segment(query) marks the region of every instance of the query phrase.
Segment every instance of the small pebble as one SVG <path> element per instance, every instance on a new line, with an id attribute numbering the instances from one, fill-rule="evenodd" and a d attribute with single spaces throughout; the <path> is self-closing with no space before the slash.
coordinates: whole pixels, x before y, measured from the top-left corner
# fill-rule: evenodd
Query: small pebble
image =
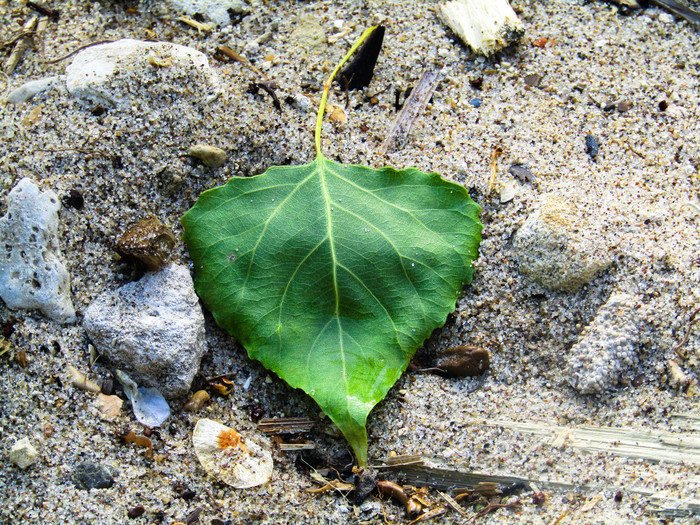
<path id="1" fill-rule="evenodd" d="M 200 410 L 210 399 L 209 394 L 204 390 L 199 390 L 194 393 L 183 407 L 183 410 L 191 412 L 195 412 Z"/>
<path id="2" fill-rule="evenodd" d="M 132 508 L 128 510 L 127 515 L 129 519 L 134 519 L 139 517 L 145 513 L 145 509 L 143 505 L 139 505 L 137 506 Z"/>
<path id="3" fill-rule="evenodd" d="M 478 108 L 480 107 L 482 103 L 482 99 L 478 98 L 474 98 L 469 102 L 473 107 Z"/>
<path id="4" fill-rule="evenodd" d="M 27 468 L 38 461 L 39 457 L 38 451 L 33 447 L 28 438 L 25 437 L 17 441 L 12 447 L 10 451 L 9 458 L 11 462 L 23 470 Z"/>
<path id="5" fill-rule="evenodd" d="M 72 477 L 72 481 L 77 488 L 83 490 L 110 488 L 114 483 L 112 476 L 106 468 L 100 465 L 90 462 L 83 462 L 76 467 Z"/>
<path id="6" fill-rule="evenodd" d="M 531 87 L 539 87 L 543 78 L 543 76 L 539 74 L 531 74 L 523 77 L 523 82 L 524 80 L 525 84 Z"/>
<path id="7" fill-rule="evenodd" d="M 516 163 L 509 166 L 508 172 L 522 182 L 526 182 L 531 184 L 535 182 L 536 178 L 528 166 L 521 164 Z"/>
<path id="8" fill-rule="evenodd" d="M 595 159 L 599 152 L 599 140 L 595 136 L 588 134 L 585 138 L 585 150 L 587 154 L 592 158 L 590 159 Z"/>
<path id="9" fill-rule="evenodd" d="M 617 103 L 617 108 L 618 112 L 623 113 L 625 113 L 631 109 L 632 105 L 630 102 L 625 101 L 621 101 Z"/>
<path id="10" fill-rule="evenodd" d="M 218 168 L 224 165 L 227 159 L 226 152 L 220 148 L 213 146 L 200 144 L 189 147 L 187 154 L 198 159 L 206 166 L 212 168 Z"/>
<path id="11" fill-rule="evenodd" d="M 161 223 L 157 217 L 147 217 L 130 226 L 117 241 L 115 248 L 118 253 L 128 259 L 136 259 L 145 265 L 148 269 L 153 271 L 161 268 L 169 258 L 170 254 L 177 242 L 177 239 L 170 229 Z"/>
<path id="12" fill-rule="evenodd" d="M 514 199 L 517 193 L 515 185 L 509 183 L 505 183 L 499 194 L 500 199 L 500 203 L 506 203 Z"/>

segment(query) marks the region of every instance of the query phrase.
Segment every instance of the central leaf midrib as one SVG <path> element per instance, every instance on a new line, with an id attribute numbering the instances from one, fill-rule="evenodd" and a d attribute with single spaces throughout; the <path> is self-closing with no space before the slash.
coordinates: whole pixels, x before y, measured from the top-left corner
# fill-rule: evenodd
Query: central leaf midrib
<path id="1" fill-rule="evenodd" d="M 338 330 L 339 351 L 341 356 L 343 382 L 345 387 L 346 397 L 346 404 L 348 413 L 351 413 L 348 396 L 346 395 L 350 392 L 347 375 L 347 364 L 344 349 L 342 333 L 343 333 L 339 310 L 340 306 L 340 298 L 337 274 L 337 259 L 333 234 L 333 224 L 331 214 L 331 201 L 327 186 L 325 173 L 326 167 L 324 158 L 320 155 L 317 160 L 318 166 L 319 178 L 324 197 L 327 221 L 327 232 L 332 260 L 333 285 L 335 296 L 335 304 L 334 315 L 336 319 Z"/>

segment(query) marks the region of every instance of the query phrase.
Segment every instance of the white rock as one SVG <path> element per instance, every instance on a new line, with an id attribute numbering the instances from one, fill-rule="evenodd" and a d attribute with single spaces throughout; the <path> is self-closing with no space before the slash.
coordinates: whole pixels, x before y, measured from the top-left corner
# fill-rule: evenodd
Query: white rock
<path id="1" fill-rule="evenodd" d="M 511 7 L 507 0 L 455 0 L 439 5 L 439 14 L 443 21 L 467 44 L 477 53 L 485 55 L 491 55 L 516 41 L 524 33 L 524 26 Z"/>
<path id="2" fill-rule="evenodd" d="M 191 16 L 199 14 L 219 26 L 224 26 L 231 23 L 229 12 L 236 14 L 245 13 L 249 11 L 241 0 L 168 0 L 173 9 Z"/>
<path id="3" fill-rule="evenodd" d="M 36 462 L 39 458 L 39 452 L 33 447 L 28 438 L 25 437 L 17 441 L 12 447 L 9 456 L 10 461 L 22 469 L 25 469 Z"/>
<path id="4" fill-rule="evenodd" d="M 591 219 L 577 209 L 573 202 L 556 197 L 547 197 L 542 206 L 529 217 L 516 233 L 513 243 L 513 247 L 521 272 L 535 282 L 546 288 L 554 290 L 573 291 L 592 280 L 597 273 L 609 266 L 612 260 L 606 253 L 603 237 L 599 225 L 594 224 Z"/>
<path id="5" fill-rule="evenodd" d="M 639 308 L 641 303 L 636 297 L 626 294 L 615 294 L 609 298 L 606 304 L 600 309 L 592 323 L 586 327 L 580 339 L 572 348 L 565 372 L 566 379 L 575 389 L 584 394 L 599 393 L 614 387 L 619 381 L 621 373 L 632 365 L 636 358 L 640 315 Z"/>
<path id="6" fill-rule="evenodd" d="M 60 323 L 69 323 L 75 321 L 75 314 L 70 295 L 70 277 L 62 261 L 58 240 L 58 212 L 61 206 L 60 201 L 53 191 L 42 192 L 29 178 L 23 178 L 7 196 L 7 214 L 0 220 L 0 296 L 10 309 L 39 309 L 49 318 Z"/>
<path id="7" fill-rule="evenodd" d="M 130 39 L 123 39 L 115 42 L 90 47 L 77 54 L 66 70 L 66 87 L 73 96 L 120 108 L 129 108 L 134 99 L 163 98 L 155 101 L 165 105 L 174 96 L 183 97 L 189 92 L 205 103 L 220 92 L 218 77 L 203 53 L 185 46 L 164 42 L 148 42 Z M 161 83 L 161 89 L 153 89 L 154 83 Z M 149 85 L 149 90 L 138 88 Z"/>
<path id="8" fill-rule="evenodd" d="M 123 369 L 140 385 L 157 388 L 167 399 L 186 394 L 199 367 L 201 358 L 206 350 L 204 319 L 188 270 L 183 266 L 168 264 L 157 272 L 147 272 L 140 281 L 126 284 L 114 291 L 105 292 L 95 299 L 85 311 L 83 325 L 93 343 L 115 368 Z"/>

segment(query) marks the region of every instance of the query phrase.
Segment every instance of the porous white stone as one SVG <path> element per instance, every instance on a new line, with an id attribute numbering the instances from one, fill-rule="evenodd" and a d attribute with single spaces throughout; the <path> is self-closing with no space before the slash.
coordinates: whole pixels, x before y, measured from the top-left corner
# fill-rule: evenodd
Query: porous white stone
<path id="1" fill-rule="evenodd" d="M 105 292 L 96 298 L 85 311 L 83 325 L 96 348 L 105 356 L 111 365 L 126 372 L 140 385 L 157 388 L 166 398 L 173 398 L 187 393 L 206 349 L 204 319 L 189 272 L 185 266 L 170 264 L 158 271 L 146 273 L 141 280 L 127 284 L 113 291 Z"/>
<path id="2" fill-rule="evenodd" d="M 584 284 L 589 282 L 612 262 L 612 258 L 608 255 L 600 229 L 571 202 L 557 197 L 547 197 L 540 209 L 532 213 L 514 236 L 513 249 L 521 272 L 535 282 L 548 289 L 567 291 L 574 291 Z"/>
<path id="3" fill-rule="evenodd" d="M 166 104 L 174 97 L 199 96 L 204 103 L 216 97 L 220 90 L 218 77 L 203 53 L 185 46 L 164 42 L 148 42 L 131 39 L 123 39 L 115 42 L 93 46 L 78 53 L 66 70 L 66 87 L 73 96 L 119 108 L 129 108 L 135 99 L 154 99 L 155 105 Z M 162 81 L 166 75 L 168 81 Z"/>
<path id="4" fill-rule="evenodd" d="M 619 381 L 621 373 L 632 366 L 636 358 L 640 315 L 640 301 L 634 296 L 627 294 L 615 294 L 610 297 L 604 306 L 600 309 L 592 323 L 586 327 L 580 339 L 572 348 L 565 372 L 566 380 L 578 391 L 584 394 L 599 393 L 614 387 Z"/>
<path id="5" fill-rule="evenodd" d="M 12 447 L 9 456 L 11 462 L 23 470 L 36 462 L 39 458 L 39 452 L 33 447 L 28 438 L 25 437 L 17 441 Z"/>
<path id="6" fill-rule="evenodd" d="M 170 5 L 176 10 L 191 16 L 198 14 L 203 16 L 207 20 L 212 22 L 219 26 L 223 26 L 231 23 L 229 13 L 238 14 L 249 12 L 242 0 L 169 0 Z"/>
<path id="7" fill-rule="evenodd" d="M 52 190 L 41 192 L 36 184 L 28 178 L 23 178 L 10 192 L 7 198 L 7 213 L 0 220 L 0 296 L 10 309 L 39 309 L 49 318 L 60 323 L 69 323 L 75 321 L 75 314 L 70 295 L 70 276 L 62 261 L 58 240 L 58 212 L 61 206 L 60 200 Z"/>

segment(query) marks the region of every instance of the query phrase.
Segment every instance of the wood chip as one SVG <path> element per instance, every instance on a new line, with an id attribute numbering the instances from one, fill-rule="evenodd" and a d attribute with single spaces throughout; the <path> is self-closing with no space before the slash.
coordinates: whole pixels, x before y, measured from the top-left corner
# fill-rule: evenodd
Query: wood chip
<path id="1" fill-rule="evenodd" d="M 401 111 L 395 121 L 382 146 L 381 151 L 386 154 L 394 148 L 399 150 L 404 146 L 412 125 L 420 114 L 424 110 L 442 77 L 442 72 L 439 70 L 426 70 L 422 75 L 415 87 L 406 101 Z"/>
<path id="2" fill-rule="evenodd" d="M 267 434 L 288 434 L 306 432 L 310 431 L 316 423 L 317 420 L 309 418 L 263 418 L 258 423 L 258 429 Z"/>

